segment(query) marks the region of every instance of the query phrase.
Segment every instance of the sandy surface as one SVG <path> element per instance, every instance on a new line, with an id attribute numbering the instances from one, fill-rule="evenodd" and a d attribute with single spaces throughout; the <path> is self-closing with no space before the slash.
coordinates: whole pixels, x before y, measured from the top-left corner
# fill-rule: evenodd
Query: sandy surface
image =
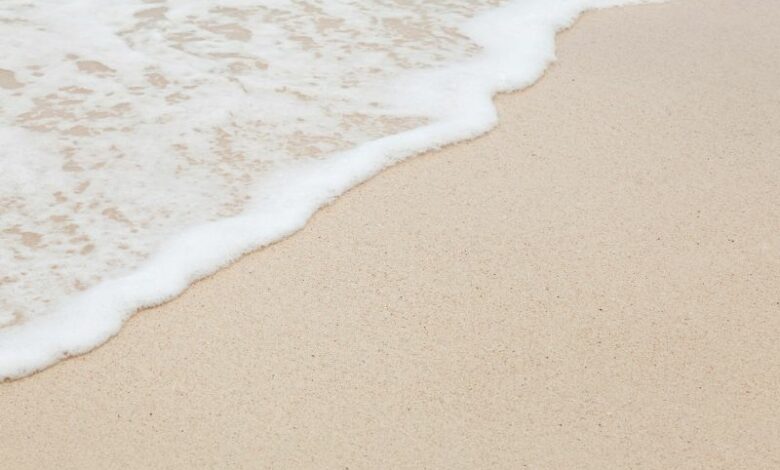
<path id="1" fill-rule="evenodd" d="M 766 0 L 681 0 L 672 3 L 590 13 L 560 39 L 560 62 L 532 89 L 498 99 L 502 125 L 488 136 L 401 164 L 345 195 L 296 236 L 251 256 L 193 287 L 178 300 L 136 316 L 116 339 L 91 354 L 67 361 L 33 377 L 0 385 L 0 468 L 514 468 L 780 468 L 780 62 L 780 3 Z"/>

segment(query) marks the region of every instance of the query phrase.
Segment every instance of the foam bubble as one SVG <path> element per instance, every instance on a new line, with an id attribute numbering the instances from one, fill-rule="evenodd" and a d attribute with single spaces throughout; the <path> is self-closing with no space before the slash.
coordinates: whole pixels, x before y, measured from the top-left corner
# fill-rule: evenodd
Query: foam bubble
<path id="1" fill-rule="evenodd" d="M 193 282 L 245 253 L 297 231 L 316 210 L 351 187 L 405 157 L 487 132 L 497 121 L 492 95 L 532 84 L 554 58 L 554 35 L 585 9 L 639 2 L 614 0 L 446 0 L 416 3 L 357 0 L 321 3 L 235 0 L 179 0 L 107 2 L 95 0 L 5 0 L 0 10 L 0 98 L 0 379 L 23 376 L 73 354 L 84 353 L 108 339 L 135 310 L 171 299 Z"/>

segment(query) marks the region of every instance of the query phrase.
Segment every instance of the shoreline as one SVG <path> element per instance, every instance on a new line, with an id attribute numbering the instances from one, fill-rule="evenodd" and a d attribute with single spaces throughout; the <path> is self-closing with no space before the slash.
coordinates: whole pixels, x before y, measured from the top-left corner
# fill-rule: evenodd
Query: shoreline
<path id="1" fill-rule="evenodd" d="M 0 438 L 7 450 L 0 460 L 11 468 L 42 468 L 70 461 L 74 467 L 140 466 L 329 467 L 529 467 L 562 468 L 770 467 L 780 461 L 773 439 L 780 435 L 777 382 L 780 378 L 779 319 L 780 215 L 777 210 L 780 139 L 770 120 L 780 114 L 776 85 L 779 6 L 755 2 L 686 0 L 585 13 L 574 27 L 558 35 L 558 60 L 535 85 L 518 93 L 498 96 L 499 126 L 485 136 L 402 162 L 351 190 L 320 211 L 296 234 L 248 256 L 193 286 L 173 302 L 136 314 L 115 338 L 91 353 L 67 360 L 33 376 L 0 385 Z"/>
<path id="2" fill-rule="evenodd" d="M 242 256 L 284 239 L 302 228 L 315 212 L 351 188 L 399 162 L 431 150 L 480 137 L 496 126 L 497 114 L 493 99 L 497 93 L 523 89 L 538 81 L 555 58 L 555 39 L 558 33 L 570 26 L 588 8 L 537 4 L 509 3 L 478 15 L 460 27 L 483 52 L 467 60 L 413 74 L 413 79 L 401 75 L 389 88 L 405 88 L 405 94 L 419 96 L 406 101 L 433 102 L 409 114 L 434 117 L 440 108 L 450 106 L 458 109 L 459 113 L 443 114 L 429 124 L 375 139 L 320 160 L 278 169 L 260 178 L 251 203 L 237 215 L 191 226 L 166 239 L 140 264 L 123 275 L 93 285 L 80 293 L 65 298 L 49 313 L 34 316 L 7 330 L 0 327 L 0 381 L 12 380 L 40 371 L 66 358 L 88 353 L 118 334 L 126 320 L 140 310 L 166 303 L 179 295 L 195 282 L 223 268 Z M 614 7 L 611 3 L 640 4 L 651 0 L 609 0 L 592 2 L 591 10 Z M 525 25 L 518 31 L 516 24 Z"/>

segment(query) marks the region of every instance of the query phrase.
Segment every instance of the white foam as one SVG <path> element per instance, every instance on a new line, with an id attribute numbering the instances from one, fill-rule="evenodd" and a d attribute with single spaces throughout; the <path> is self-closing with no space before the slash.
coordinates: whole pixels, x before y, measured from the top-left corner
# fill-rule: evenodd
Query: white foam
<path id="1" fill-rule="evenodd" d="M 0 12 L 0 34 L 13 39 L 0 46 L 0 94 L 4 105 L 0 110 L 0 243 L 0 379 L 24 376 L 69 355 L 84 353 L 110 338 L 136 310 L 172 299 L 192 283 L 245 253 L 298 231 L 316 210 L 356 184 L 410 155 L 483 134 L 496 124 L 492 95 L 522 88 L 536 81 L 554 59 L 554 33 L 570 25 L 583 10 L 640 2 L 636 0 L 530 0 L 500 1 L 446 0 L 407 7 L 362 1 L 327 2 L 320 8 L 283 1 L 223 1 L 217 10 L 206 1 L 124 2 L 118 6 L 95 0 L 43 1 L 5 0 Z M 30 44 L 48 44 L 31 55 Z"/>

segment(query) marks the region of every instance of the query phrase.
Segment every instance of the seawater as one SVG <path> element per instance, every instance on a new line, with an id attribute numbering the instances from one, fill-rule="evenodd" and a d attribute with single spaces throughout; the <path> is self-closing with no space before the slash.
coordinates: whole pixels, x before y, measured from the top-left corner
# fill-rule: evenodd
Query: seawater
<path id="1" fill-rule="evenodd" d="M 555 32 L 570 25 L 583 10 L 633 2 L 617 0 L 317 0 L 124 0 L 3 0 L 0 4 L 0 379 L 22 376 L 106 341 L 138 309 L 166 301 L 194 281 L 245 253 L 295 232 L 322 205 L 385 167 L 417 153 L 482 134 L 496 123 L 493 94 L 525 87 L 537 80 L 554 57 Z"/>

